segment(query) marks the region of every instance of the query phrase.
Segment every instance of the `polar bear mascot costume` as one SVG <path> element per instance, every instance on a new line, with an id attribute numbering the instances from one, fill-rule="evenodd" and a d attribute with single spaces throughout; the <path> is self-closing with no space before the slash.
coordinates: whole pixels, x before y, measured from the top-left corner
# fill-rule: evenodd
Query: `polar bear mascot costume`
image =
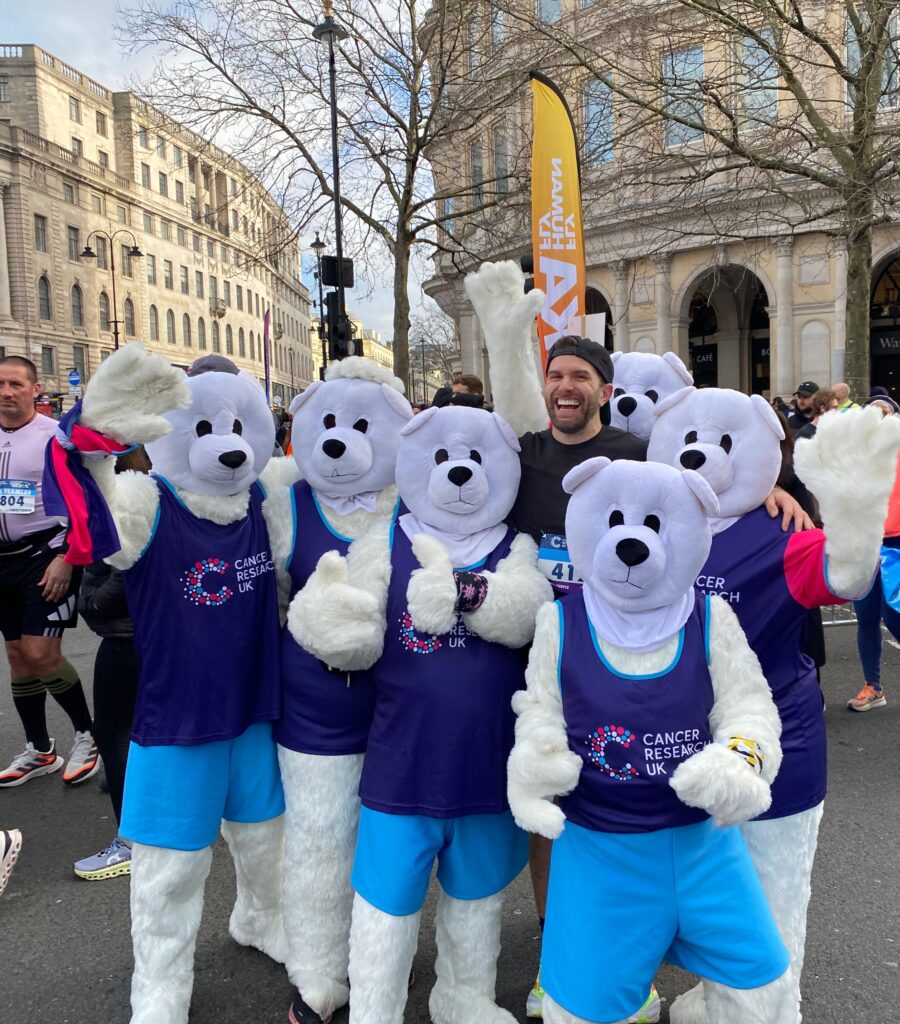
<path id="1" fill-rule="evenodd" d="M 155 470 L 151 476 L 128 472 L 115 476 L 112 458 L 89 462 L 109 506 L 122 549 L 107 561 L 123 571 L 141 664 L 140 684 L 127 771 L 121 833 L 132 841 L 131 912 L 135 963 L 131 997 L 134 1024 L 186 1024 L 193 982 L 193 957 L 214 841 L 221 826 L 235 863 L 238 896 L 230 921 L 231 936 L 283 963 L 285 955 L 279 880 L 283 838 L 283 799 L 271 723 L 280 715 L 277 588 L 269 541 L 261 510 L 264 495 L 257 479 L 274 448 L 274 425 L 261 387 L 227 360 L 213 356 L 210 370 L 190 377 L 136 341 L 115 352 L 95 373 L 83 398 L 82 423 L 122 443 L 144 442 Z"/>
<path id="2" fill-rule="evenodd" d="M 517 440 L 504 420 L 484 410 L 452 406 L 424 411 L 404 427 L 397 459 L 397 485 L 407 512 L 399 516 L 392 549 L 384 652 L 373 670 L 377 700 L 360 785 L 362 806 L 352 880 L 355 891 L 350 947 L 351 1024 L 401 1024 L 407 997 L 407 980 L 416 948 L 420 917 L 434 861 L 441 889 L 437 913 L 437 980 L 428 1003 L 433 1024 L 512 1024 L 514 1017 L 494 1004 L 503 892 L 527 861 L 527 837 L 514 823 L 506 801 L 505 763 L 513 741 L 512 694 L 525 683 L 518 649 L 532 638 L 537 608 L 551 597 L 550 586 L 537 567 L 537 549 L 530 537 L 514 535 L 503 522 L 515 499 L 520 475 Z"/>
<path id="3" fill-rule="evenodd" d="M 685 387 L 693 384 L 693 378 L 681 359 L 673 352 L 667 352 L 662 355 L 639 352 L 614 352 L 612 356 L 615 372 L 615 384 L 612 398 L 609 403 L 611 412 L 611 425 L 634 434 L 644 440 L 649 438 L 660 401 Z"/>
<path id="4" fill-rule="evenodd" d="M 818 500 L 824 529 L 785 533 L 762 506 L 780 471 L 783 430 L 766 400 L 729 390 L 686 388 L 661 403 L 648 448 L 648 459 L 701 474 L 716 494 L 720 509 L 709 519 L 713 535 L 710 554 L 694 585 L 699 593 L 718 594 L 732 606 L 761 665 L 782 719 L 783 764 L 772 790 L 770 810 L 741 827 L 790 956 L 791 1004 L 771 1022 L 795 1024 L 801 1020 L 800 991 L 811 875 L 826 788 L 826 736 L 823 702 L 813 663 L 802 651 L 808 609 L 863 595 L 868 590 L 878 564 L 882 532 L 900 444 L 900 424 L 871 409 L 826 413 L 813 439 L 797 441 L 794 457 L 796 473 Z M 704 1005 L 700 986 L 676 1001 L 671 1012 L 674 1024 L 718 1024 L 723 1018 Z M 735 1020 L 756 1009 L 755 993 L 745 993 Z M 707 1000 L 713 986 L 705 982 Z"/>
<path id="5" fill-rule="evenodd" d="M 353 895 L 349 880 L 359 816 L 358 785 L 376 698 L 370 668 L 380 655 L 385 635 L 385 602 L 390 569 L 390 538 L 398 506 L 394 472 L 400 433 L 413 414 L 399 379 L 369 358 L 350 357 L 329 365 L 324 381 L 314 383 L 292 402 L 292 444 L 297 482 L 270 492 L 264 507 L 282 588 L 290 606 L 282 641 L 283 712 L 275 730 L 285 794 L 284 906 L 288 945 L 287 970 L 296 989 L 289 1016 L 293 1024 L 326 1021 L 348 1000 L 349 933 Z"/>
<path id="6" fill-rule="evenodd" d="M 761 671 L 732 610 L 722 598 L 697 596 L 692 586 L 711 546 L 707 516 L 716 511 L 716 496 L 701 477 L 659 465 L 594 458 L 569 471 L 563 485 L 571 497 L 565 521 L 571 556 L 585 586 L 540 611 L 527 672 L 527 691 L 515 696 L 516 740 L 508 768 L 509 803 L 520 826 L 555 839 L 542 953 L 543 1017 L 546 1024 L 584 1024 L 593 1020 L 623 1024 L 644 1002 L 656 970 L 664 959 L 722 982 L 710 1004 L 715 1022 L 780 1023 L 786 992 L 782 977 L 789 962 L 739 830 L 729 827 L 766 810 L 781 758 L 778 716 Z M 752 988 L 765 999 L 766 1012 L 731 1013 L 736 988 Z M 613 940 L 603 942 L 604 919 Z"/>

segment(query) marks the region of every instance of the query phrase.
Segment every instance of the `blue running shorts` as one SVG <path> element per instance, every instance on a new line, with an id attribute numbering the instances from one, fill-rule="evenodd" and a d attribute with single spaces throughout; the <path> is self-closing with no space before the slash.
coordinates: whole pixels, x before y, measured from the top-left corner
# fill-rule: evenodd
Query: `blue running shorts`
<path id="1" fill-rule="evenodd" d="M 284 812 L 284 800 L 271 722 L 253 724 L 235 739 L 188 746 L 163 745 L 141 746 L 132 742 L 129 749 L 120 833 L 123 837 L 142 844 L 181 850 L 199 850 L 211 845 L 217 837 L 221 820 L 249 823 L 265 821 L 280 815 Z"/>
<path id="2" fill-rule="evenodd" d="M 547 910 L 542 952 L 542 985 L 555 1001 L 571 1013 L 590 1022 L 616 1022 L 627 1018 L 641 1008 L 659 965 L 665 960 L 716 982 L 739 989 L 757 988 L 783 975 L 790 963 L 744 841 L 737 828 L 719 829 L 709 819 L 698 824 L 640 834 L 597 833 L 569 822 L 553 846 Z"/>
<path id="3" fill-rule="evenodd" d="M 502 891 L 523 870 L 528 858 L 528 837 L 515 823 L 509 811 L 498 814 L 477 814 L 444 819 L 415 815 L 388 814 L 362 806 L 351 882 L 353 888 L 370 904 L 392 916 L 407 916 L 420 910 L 425 900 L 434 860 L 438 862 L 437 877 L 446 894 L 458 900 L 479 900 Z"/>

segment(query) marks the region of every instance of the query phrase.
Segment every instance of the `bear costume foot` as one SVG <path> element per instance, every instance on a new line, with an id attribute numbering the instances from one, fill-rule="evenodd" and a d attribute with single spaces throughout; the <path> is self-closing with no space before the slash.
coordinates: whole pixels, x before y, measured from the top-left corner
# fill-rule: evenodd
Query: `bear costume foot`
<path id="1" fill-rule="evenodd" d="M 357 894 L 354 898 L 350 942 L 350 981 L 352 996 L 350 1006 L 350 1024 L 403 1024 L 411 968 L 417 945 L 421 912 L 401 917 L 392 916 L 378 909 Z"/>

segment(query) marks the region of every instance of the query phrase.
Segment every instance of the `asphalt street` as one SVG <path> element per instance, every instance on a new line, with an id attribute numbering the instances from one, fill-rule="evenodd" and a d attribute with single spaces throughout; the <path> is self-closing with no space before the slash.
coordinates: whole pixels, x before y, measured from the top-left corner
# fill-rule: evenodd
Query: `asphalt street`
<path id="1" fill-rule="evenodd" d="M 900 1020 L 900 745 L 900 650 L 886 644 L 883 671 L 888 707 L 862 715 L 850 714 L 844 705 L 861 684 L 852 625 L 827 630 L 829 662 L 823 674 L 830 745 L 830 788 L 816 863 L 803 986 L 805 1023 L 810 1024 L 898 1024 Z M 20 827 L 25 835 L 22 856 L 0 904 L 0 930 L 4 948 L 0 970 L 0 1024 L 52 1021 L 56 1024 L 102 1024 L 128 1021 L 131 960 L 127 877 L 92 883 L 75 878 L 71 862 L 104 847 L 115 833 L 114 817 L 98 776 L 73 790 L 64 786 L 58 773 L 0 793 L 0 827 Z M 207 887 L 206 909 L 197 947 L 192 1024 L 285 1024 L 291 991 L 282 968 L 256 952 L 239 947 L 228 937 L 227 922 L 234 895 L 234 877 L 228 853 L 220 841 Z M 524 1021 L 524 1002 L 538 960 L 539 938 L 527 871 L 508 891 L 498 978 L 498 1002 Z M 406 1024 L 428 1024 L 427 998 L 434 976 L 433 922 L 430 905 L 423 924 Z M 9 692 L 9 673 L 4 662 L 0 687 L 0 759 L 5 764 L 24 744 Z M 65 639 L 65 651 L 81 673 L 88 691 L 96 639 L 83 625 Z M 668 1021 L 667 1003 L 693 982 L 687 974 L 665 967 L 657 978 L 664 1001 L 663 1022 Z M 53 702 L 47 701 L 52 733 L 65 753 L 71 741 L 71 726 Z M 615 940 L 614 925 L 597 935 L 596 954 L 602 958 L 604 945 Z"/>

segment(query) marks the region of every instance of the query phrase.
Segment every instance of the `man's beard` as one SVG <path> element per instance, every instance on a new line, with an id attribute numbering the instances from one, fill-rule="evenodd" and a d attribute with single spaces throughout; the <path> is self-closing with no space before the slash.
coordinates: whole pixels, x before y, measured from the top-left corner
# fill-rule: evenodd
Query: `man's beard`
<path id="1" fill-rule="evenodd" d="M 576 434 L 583 430 L 589 421 L 595 417 L 600 407 L 599 399 L 592 398 L 585 401 L 580 410 L 581 415 L 575 420 L 558 423 L 555 417 L 555 408 L 552 400 L 546 401 L 549 416 L 552 426 L 560 432 L 566 434 Z"/>

